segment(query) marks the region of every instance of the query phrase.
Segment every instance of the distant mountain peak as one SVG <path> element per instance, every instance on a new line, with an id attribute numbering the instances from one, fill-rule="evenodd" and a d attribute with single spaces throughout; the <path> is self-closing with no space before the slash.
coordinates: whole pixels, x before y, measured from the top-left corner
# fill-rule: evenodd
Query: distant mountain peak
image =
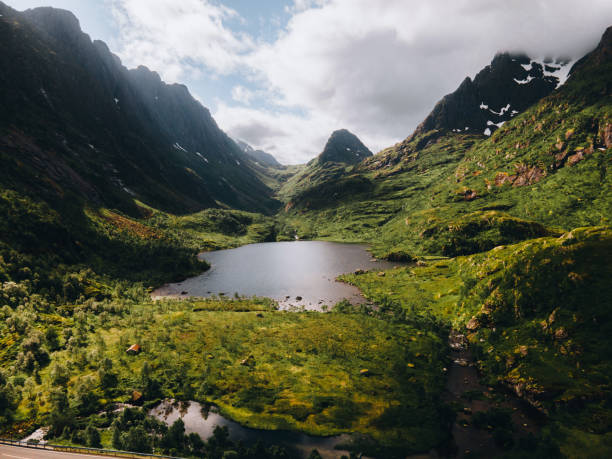
<path id="1" fill-rule="evenodd" d="M 345 129 L 341 129 L 333 132 L 327 142 L 323 151 L 318 158 L 318 163 L 333 162 L 355 164 L 372 155 L 372 153 L 360 140 L 356 135 Z"/>
<path id="2" fill-rule="evenodd" d="M 256 149 L 247 143 L 243 141 L 238 139 L 234 139 L 235 142 L 242 151 L 253 160 L 261 165 L 279 168 L 283 165 L 279 163 L 273 155 L 262 150 Z"/>
<path id="3" fill-rule="evenodd" d="M 440 100 L 425 120 L 417 128 L 414 134 L 422 134 L 433 129 L 475 133 L 489 135 L 507 121 L 563 84 L 568 77 L 571 64 L 567 59 L 533 59 L 524 54 L 516 54 L 504 52 L 496 54 L 491 63 L 481 70 L 473 80 L 467 76 L 454 93 L 449 94 Z"/>

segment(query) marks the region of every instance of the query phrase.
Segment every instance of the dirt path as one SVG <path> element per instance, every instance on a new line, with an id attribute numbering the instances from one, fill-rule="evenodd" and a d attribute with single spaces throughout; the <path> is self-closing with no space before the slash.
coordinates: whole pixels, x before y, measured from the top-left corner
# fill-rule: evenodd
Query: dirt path
<path id="1" fill-rule="evenodd" d="M 451 350 L 452 364 L 448 370 L 447 393 L 447 401 L 463 409 L 458 414 L 452 429 L 453 438 L 457 448 L 455 456 L 459 458 L 470 457 L 483 457 L 490 458 L 498 455 L 503 451 L 494 439 L 491 426 L 477 427 L 473 424 L 474 414 L 481 412 L 487 412 L 494 408 L 506 409 L 511 413 L 512 431 L 512 439 L 516 441 L 522 436 L 539 432 L 538 423 L 529 416 L 520 400 L 507 394 L 501 394 L 488 387 L 482 386 L 466 337 L 454 329 L 449 336 L 449 343 Z"/>

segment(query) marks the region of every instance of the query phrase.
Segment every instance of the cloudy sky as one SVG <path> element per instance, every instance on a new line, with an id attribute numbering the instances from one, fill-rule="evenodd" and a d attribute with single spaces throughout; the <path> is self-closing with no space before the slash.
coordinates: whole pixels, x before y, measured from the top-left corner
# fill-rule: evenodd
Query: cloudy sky
<path id="1" fill-rule="evenodd" d="M 194 96 L 210 109 L 222 130 L 272 154 L 286 164 L 305 162 L 318 154 L 333 129 L 349 128 L 374 152 L 406 138 L 443 95 L 453 91 L 466 75 L 473 76 L 500 50 L 523 51 L 534 57 L 579 57 L 595 46 L 606 27 L 612 24 L 612 1 L 604 0 L 4 0 L 18 10 L 47 5 L 69 9 L 79 17 L 83 29 L 95 39 L 103 39 L 129 68 L 142 64 L 160 73 L 166 81 L 186 83 Z"/>

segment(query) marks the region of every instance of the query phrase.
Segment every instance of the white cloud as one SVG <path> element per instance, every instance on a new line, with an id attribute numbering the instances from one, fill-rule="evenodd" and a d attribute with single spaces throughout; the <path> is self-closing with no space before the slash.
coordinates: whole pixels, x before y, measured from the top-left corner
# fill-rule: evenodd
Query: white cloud
<path id="1" fill-rule="evenodd" d="M 175 82 L 187 76 L 197 76 L 202 70 L 203 66 L 218 74 L 227 74 L 237 69 L 244 54 L 252 50 L 254 45 L 250 37 L 232 32 L 225 23 L 241 20 L 235 11 L 222 5 L 213 4 L 206 0 L 112 0 L 112 13 L 119 27 L 119 47 L 117 51 L 126 65 L 130 66 L 145 65 L 156 70 L 168 81 Z"/>
<path id="2" fill-rule="evenodd" d="M 245 105 L 249 105 L 254 95 L 253 91 L 250 90 L 241 85 L 237 85 L 232 88 L 231 95 L 233 100 L 237 102 L 241 103 Z"/>
<path id="3" fill-rule="evenodd" d="M 307 160 L 318 153 L 332 130 L 344 127 L 354 132 L 375 152 L 406 137 L 444 94 L 453 91 L 467 74 L 472 76 L 489 62 L 498 50 L 524 51 L 533 56 L 557 56 L 578 57 L 594 46 L 606 27 L 612 23 L 612 2 L 607 0 L 491 0 L 296 0 L 288 10 L 292 15 L 288 24 L 273 43 L 265 43 L 238 33 L 239 27 L 228 27 L 229 23 L 240 20 L 236 12 L 205 0 L 116 0 L 114 9 L 123 34 L 120 56 L 131 65 L 143 63 L 161 72 L 164 77 L 172 80 L 201 71 L 203 66 L 219 75 L 235 72 L 249 72 L 250 82 L 233 88 L 232 99 L 249 107 L 231 106 L 229 101 L 220 104 L 214 114 L 221 127 L 259 148 L 264 148 L 288 163 Z"/>
<path id="4" fill-rule="evenodd" d="M 247 141 L 252 147 L 272 153 L 281 163 L 290 164 L 306 162 L 321 151 L 329 134 L 339 127 L 339 122 L 321 113 L 314 116 L 290 113 L 283 109 L 273 110 L 239 106 L 230 106 L 221 102 L 215 113 L 215 119 L 231 137 Z"/>
<path id="5" fill-rule="evenodd" d="M 283 105 L 302 107 L 315 118 L 321 113 L 353 131 L 375 151 L 407 137 L 443 95 L 454 90 L 466 75 L 473 75 L 488 63 L 498 50 L 525 51 L 533 55 L 560 55 L 579 56 L 594 46 L 606 26 L 612 23 L 612 3 L 603 1 L 577 2 L 567 0 L 513 1 L 463 0 L 422 2 L 401 0 L 334 0 L 318 8 L 304 10 L 293 16 L 284 34 L 274 43 L 261 47 L 246 57 L 246 61 L 263 75 L 274 90 L 284 96 Z"/>

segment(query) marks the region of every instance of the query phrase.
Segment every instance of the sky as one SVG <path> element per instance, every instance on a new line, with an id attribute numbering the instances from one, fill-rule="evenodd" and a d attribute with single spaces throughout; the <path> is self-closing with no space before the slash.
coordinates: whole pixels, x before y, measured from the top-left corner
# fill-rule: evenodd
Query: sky
<path id="1" fill-rule="evenodd" d="M 69 9 L 79 18 L 82 29 L 94 39 L 103 39 L 128 68 L 144 65 L 158 72 L 165 81 L 186 84 L 194 97 L 210 110 L 220 127 L 232 136 L 275 155 L 284 164 L 304 163 L 319 154 L 332 131 L 345 128 L 355 133 L 374 153 L 408 137 L 441 97 L 453 91 L 467 75 L 472 77 L 500 51 L 523 52 L 534 58 L 555 57 L 578 58 L 596 46 L 606 27 L 612 25 L 612 1 L 608 0 L 3 0 L 18 11 L 42 5 Z"/>

